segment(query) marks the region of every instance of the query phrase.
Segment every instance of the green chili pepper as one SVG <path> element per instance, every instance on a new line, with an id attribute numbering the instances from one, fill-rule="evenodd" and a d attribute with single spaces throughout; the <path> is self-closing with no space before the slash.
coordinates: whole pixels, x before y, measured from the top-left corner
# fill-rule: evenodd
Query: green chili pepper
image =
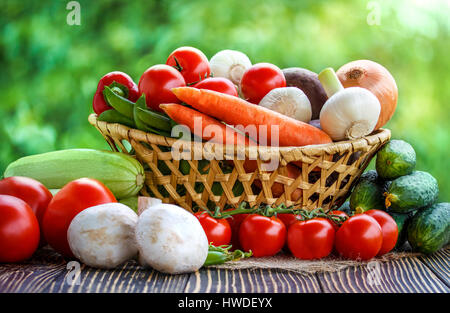
<path id="1" fill-rule="evenodd" d="M 204 266 L 208 266 L 218 264 L 222 264 L 230 260 L 228 255 L 222 252 L 218 251 L 209 251 L 208 254 L 207 258 L 204 264 Z"/>
<path id="2" fill-rule="evenodd" d="M 219 264 L 224 264 L 225 262 L 238 260 L 242 258 L 247 258 L 251 256 L 253 252 L 244 252 L 240 250 L 234 250 L 232 253 L 228 250 L 233 246 L 229 245 L 221 246 L 217 246 L 209 245 L 208 255 L 205 262 L 203 266 L 207 266 Z"/>
<path id="3" fill-rule="evenodd" d="M 103 92 L 103 94 L 107 103 L 120 113 L 125 116 L 131 119 L 135 118 L 134 117 L 134 113 L 133 111 L 134 105 L 134 103 L 118 94 L 113 91 L 114 90 L 107 86 L 105 86 Z"/>
<path id="4" fill-rule="evenodd" d="M 103 112 L 97 117 L 97 120 L 102 121 L 104 121 L 110 123 L 117 123 L 125 125 L 134 128 L 135 126 L 134 120 L 130 119 L 127 117 L 121 114 L 117 111 L 115 109 L 111 109 Z"/>

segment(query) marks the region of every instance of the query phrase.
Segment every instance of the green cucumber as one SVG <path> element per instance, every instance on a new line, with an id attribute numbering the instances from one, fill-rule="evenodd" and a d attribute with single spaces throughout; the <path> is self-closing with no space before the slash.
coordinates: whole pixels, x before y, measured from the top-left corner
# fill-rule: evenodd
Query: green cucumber
<path id="1" fill-rule="evenodd" d="M 131 119 L 133 119 L 134 115 L 133 114 L 134 103 L 127 99 L 115 93 L 110 87 L 106 86 L 105 85 L 103 92 L 103 94 L 107 103 L 120 113 L 127 117 Z"/>
<path id="2" fill-rule="evenodd" d="M 38 180 L 49 189 L 59 189 L 71 181 L 85 177 L 99 180 L 119 199 L 137 195 L 144 184 L 144 170 L 141 164 L 131 156 L 117 152 L 103 151 L 88 149 L 69 149 L 28 156 L 17 160 L 10 164 L 5 170 L 4 177 L 19 176 L 29 177 Z"/>
<path id="3" fill-rule="evenodd" d="M 403 213 L 388 212 L 388 213 L 395 221 L 397 225 L 398 229 L 398 237 L 395 249 L 400 249 L 405 243 L 407 239 L 407 228 L 408 224 L 415 212 L 406 213 L 402 214 Z"/>
<path id="4" fill-rule="evenodd" d="M 351 202 L 347 200 L 347 201 L 344 202 L 337 210 L 345 212 L 346 214 L 350 214 L 351 212 L 350 203 Z"/>
<path id="5" fill-rule="evenodd" d="M 392 182 L 385 193 L 385 205 L 392 211 L 398 213 L 405 213 L 431 205 L 437 201 L 439 190 L 437 180 L 429 173 L 421 171 L 415 171 L 411 174 L 402 176 L 392 181 Z"/>
<path id="6" fill-rule="evenodd" d="M 372 209 L 376 209 L 385 210 L 383 194 L 383 189 L 381 183 L 375 170 L 371 170 L 363 174 L 354 189 L 350 197 L 350 208 L 352 212 L 361 213 Z"/>
<path id="7" fill-rule="evenodd" d="M 407 233 L 408 241 L 415 252 L 416 251 L 427 254 L 431 254 L 437 251 L 448 243 L 450 239 L 450 203 L 438 203 L 417 212 L 411 220 L 408 226 Z"/>
<path id="8" fill-rule="evenodd" d="M 392 180 L 405 175 L 411 174 L 415 167 L 416 163 L 416 154 L 412 146 L 408 143 L 402 140 L 391 140 L 377 153 L 376 160 L 376 169 L 379 176 L 385 180 Z"/>
<path id="9" fill-rule="evenodd" d="M 134 120 L 131 119 L 121 114 L 117 111 L 115 109 L 111 109 L 103 112 L 97 117 L 97 120 L 102 121 L 104 121 L 110 123 L 117 123 L 128 126 L 134 128 L 135 126 Z"/>

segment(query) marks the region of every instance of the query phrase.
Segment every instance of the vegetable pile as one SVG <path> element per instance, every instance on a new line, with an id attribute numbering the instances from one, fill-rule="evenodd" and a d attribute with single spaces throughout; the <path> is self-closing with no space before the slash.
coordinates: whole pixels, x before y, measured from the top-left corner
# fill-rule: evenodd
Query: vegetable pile
<path id="1" fill-rule="evenodd" d="M 369 212 L 373 209 L 386 211 L 397 223 L 399 235 L 396 247 L 401 249 L 408 241 L 414 251 L 425 253 L 431 253 L 435 252 L 447 244 L 450 238 L 450 203 L 437 203 L 439 189 L 437 181 L 431 174 L 423 171 L 415 170 L 416 160 L 416 153 L 410 144 L 402 140 L 390 140 L 376 155 L 376 170 L 369 171 L 362 175 L 358 183 L 355 187 L 350 197 L 349 206 L 351 211 L 357 213 Z"/>
<path id="2" fill-rule="evenodd" d="M 194 208 L 195 215 L 176 205 L 162 203 L 158 198 L 137 197 L 145 181 L 144 167 L 134 158 L 125 154 L 87 149 L 72 149 L 52 152 L 21 158 L 8 166 L 0 183 L 0 262 L 20 262 L 32 256 L 39 246 L 48 245 L 65 257 L 75 258 L 92 267 L 114 268 L 132 259 L 165 273 L 182 273 L 195 271 L 202 267 L 250 257 L 274 256 L 282 251 L 304 260 L 320 259 L 333 255 L 356 260 L 368 260 L 402 247 L 407 240 L 415 252 L 433 253 L 448 243 L 450 238 L 450 203 L 437 203 L 438 183 L 429 173 L 415 170 L 416 156 L 413 147 L 402 140 L 392 140 L 376 154 L 376 171 L 367 171 L 356 184 L 348 202 L 341 207 L 327 212 L 320 208 L 310 211 L 295 207 L 261 205 L 249 208 L 244 201 L 236 208 Z M 351 62 L 338 69 L 326 68 L 318 74 L 299 67 L 281 69 L 270 63 L 253 64 L 243 52 L 229 50 L 220 51 L 209 60 L 199 49 L 182 46 L 171 53 L 164 64 L 153 65 L 143 72 L 137 85 L 128 74 L 115 71 L 100 78 L 93 100 L 93 108 L 98 120 L 120 124 L 158 135 L 177 138 L 179 134 L 172 133 L 174 125 L 184 125 L 197 137 L 220 144 L 299 146 L 326 144 L 335 141 L 361 138 L 384 126 L 392 116 L 397 104 L 397 86 L 391 74 L 381 65 L 365 59 Z M 295 179 L 301 175 L 300 169 L 294 161 L 286 165 L 288 177 Z M 245 170 L 253 171 L 258 167 L 255 160 L 245 160 L 242 164 Z M 277 197 L 284 192 L 283 186 L 275 181 L 272 187 L 273 196 Z M 247 127 L 256 126 L 254 134 L 245 134 L 237 126 Z M 180 172 L 189 173 L 189 164 L 181 159 Z M 208 160 L 199 160 L 198 171 L 203 174 Z M 301 189 L 292 191 L 291 200 L 299 200 Z M 219 183 L 212 186 L 215 195 L 223 192 Z M 220 137 L 205 130 L 213 125 Z M 162 173 L 171 171 L 161 163 Z M 261 182 L 256 179 L 254 185 L 261 188 Z M 201 129 L 195 126 L 196 121 L 201 121 Z M 223 162 L 223 171 L 227 171 L 227 162 Z"/>
<path id="3" fill-rule="evenodd" d="M 384 126 L 393 115 L 397 102 L 397 87 L 392 75 L 381 65 L 372 61 L 362 60 L 354 61 L 344 65 L 335 73 L 332 68 L 326 68 L 319 75 L 307 69 L 296 67 L 281 69 L 270 63 L 260 63 L 252 64 L 249 58 L 241 51 L 223 50 L 218 52 L 209 61 L 203 52 L 193 47 L 180 47 L 172 52 L 164 64 L 153 65 L 144 72 L 136 85 L 127 74 L 119 72 L 108 73 L 100 79 L 93 102 L 94 111 L 98 116 L 98 120 L 121 124 L 148 132 L 170 137 L 172 128 L 175 124 L 192 125 L 195 117 L 202 113 L 230 127 L 241 125 L 245 127 L 252 125 L 258 127 L 263 125 L 269 129 L 269 135 L 255 134 L 248 134 L 251 140 L 262 145 L 272 145 L 270 132 L 271 126 L 279 126 L 280 146 L 299 146 L 328 143 L 341 140 L 361 138 Z M 173 104 L 187 106 L 198 112 L 191 112 L 174 117 L 174 111 L 183 110 Z M 205 140 L 210 140 L 207 135 L 196 134 Z M 238 143 L 230 140 L 225 140 L 221 143 Z"/>

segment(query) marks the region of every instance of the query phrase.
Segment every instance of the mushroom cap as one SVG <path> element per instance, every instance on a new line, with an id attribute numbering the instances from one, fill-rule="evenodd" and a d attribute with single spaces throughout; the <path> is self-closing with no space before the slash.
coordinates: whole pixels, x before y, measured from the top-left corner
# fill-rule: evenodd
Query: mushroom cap
<path id="1" fill-rule="evenodd" d="M 69 245 L 73 254 L 81 261 L 87 265 L 100 268 L 113 268 L 131 259 L 136 256 L 137 250 L 134 233 L 138 218 L 137 214 L 129 207 L 120 203 L 108 203 L 91 207 L 84 210 L 75 216 L 68 229 L 68 237 Z"/>
<path id="2" fill-rule="evenodd" d="M 140 215 L 136 228 L 136 241 L 138 246 L 140 259 L 153 268 L 159 271 L 173 274 L 191 272 L 198 270 L 204 263 L 207 257 L 209 244 L 205 233 L 200 223 L 196 217 L 184 209 L 178 206 L 170 204 L 159 204 L 146 210 Z"/>

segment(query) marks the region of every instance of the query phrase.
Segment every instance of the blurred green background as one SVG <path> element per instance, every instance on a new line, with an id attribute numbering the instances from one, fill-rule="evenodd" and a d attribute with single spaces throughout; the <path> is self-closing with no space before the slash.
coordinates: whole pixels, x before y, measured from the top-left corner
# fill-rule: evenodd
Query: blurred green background
<path id="1" fill-rule="evenodd" d="M 209 57 L 223 49 L 235 49 L 245 52 L 253 62 L 272 62 L 281 68 L 294 66 L 303 67 L 317 72 L 328 66 L 336 68 L 354 59 L 371 59 L 384 65 L 396 79 L 399 90 L 399 101 L 396 113 L 386 127 L 392 130 L 393 138 L 403 139 L 411 143 L 417 152 L 417 169 L 428 171 L 438 179 L 441 191 L 440 201 L 450 201 L 449 149 L 450 139 L 450 112 L 449 1 L 381 1 L 278 1 L 178 1 L 80 1 L 81 25 L 67 25 L 67 1 L 2 1 L 0 5 L 1 14 L 0 59 L 1 82 L 0 103 L 0 173 L 12 161 L 22 156 L 60 149 L 79 147 L 109 149 L 103 138 L 87 121 L 98 79 L 106 73 L 115 70 L 127 72 L 137 83 L 141 74 L 153 64 L 164 63 L 170 52 L 179 46 L 188 45 L 198 47 Z"/>

